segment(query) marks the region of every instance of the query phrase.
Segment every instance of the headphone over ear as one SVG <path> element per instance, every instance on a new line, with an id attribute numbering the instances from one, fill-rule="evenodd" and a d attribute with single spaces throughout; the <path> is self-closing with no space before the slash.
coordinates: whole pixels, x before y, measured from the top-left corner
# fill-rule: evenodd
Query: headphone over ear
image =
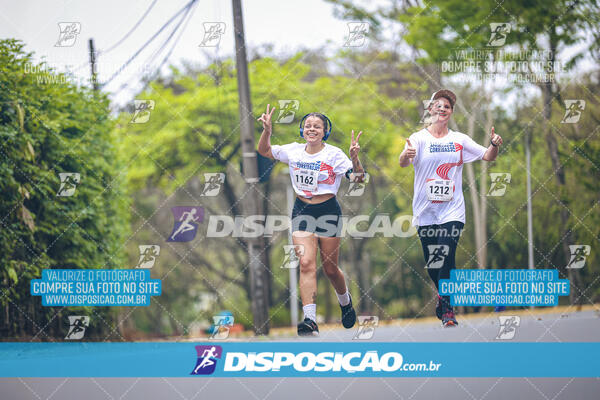
<path id="1" fill-rule="evenodd" d="M 325 132 L 323 139 L 325 141 L 326 141 L 331 133 L 332 129 L 332 125 L 331 121 L 326 115 L 319 113 L 311 113 L 307 114 L 301 119 L 299 127 L 300 136 L 303 137 L 303 133 L 304 129 L 303 126 L 306 119 L 306 118 L 312 114 L 314 115 L 316 114 L 322 116 L 326 119 L 328 127 L 328 128 Z"/>

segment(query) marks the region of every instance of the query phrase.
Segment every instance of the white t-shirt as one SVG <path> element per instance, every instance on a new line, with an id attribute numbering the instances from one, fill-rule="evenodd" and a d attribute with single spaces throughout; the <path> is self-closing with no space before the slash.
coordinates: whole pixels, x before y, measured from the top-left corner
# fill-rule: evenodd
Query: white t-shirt
<path id="1" fill-rule="evenodd" d="M 336 195 L 340 185 L 342 177 L 348 170 L 352 168 L 352 163 L 348 156 L 340 149 L 334 146 L 325 143 L 325 147 L 319 152 L 314 154 L 310 154 L 305 151 L 306 143 L 295 143 L 297 142 L 284 145 L 272 145 L 271 150 L 274 158 L 289 165 L 289 170 L 295 192 L 299 195 L 308 198 L 318 195 L 330 193 Z"/>
<path id="2" fill-rule="evenodd" d="M 412 225 L 421 226 L 436 224 L 441 224 L 451 221 L 459 221 L 465 223 L 465 207 L 462 189 L 462 177 L 463 163 L 467 163 L 482 159 L 487 149 L 477 143 L 467 135 L 449 129 L 447 135 L 441 138 L 435 138 L 426 128 L 412 134 L 409 139 L 412 145 L 416 150 L 416 155 L 412 162 L 415 169 L 413 204 L 413 216 Z M 434 191 L 426 183 L 433 180 L 452 180 L 454 184 L 454 191 L 451 201 L 443 201 L 429 200 L 427 191 Z"/>

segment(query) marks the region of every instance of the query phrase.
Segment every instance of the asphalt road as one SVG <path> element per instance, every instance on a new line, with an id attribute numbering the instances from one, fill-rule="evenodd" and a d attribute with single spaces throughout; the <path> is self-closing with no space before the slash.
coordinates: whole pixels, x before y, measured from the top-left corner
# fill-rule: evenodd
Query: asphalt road
<path id="1" fill-rule="evenodd" d="M 92 400 L 123 399 L 127 400 L 176 399 L 372 399 L 398 398 L 403 399 L 508 399 L 549 400 L 600 399 L 600 378 L 366 378 L 208 378 L 20 378 L 0 379 L 0 399 L 81 399 Z M 524 310 L 518 313 L 486 314 L 459 318 L 460 326 L 444 330 L 437 320 L 409 320 L 376 328 L 370 341 L 427 342 L 484 342 L 504 340 L 497 338 L 501 330 L 499 316 L 520 316 L 520 322 L 511 341 L 526 342 L 600 342 L 600 313 L 590 309 L 579 312 L 549 312 Z M 352 341 L 357 329 L 347 330 L 332 325 L 321 327 L 321 334 L 318 338 L 300 339 L 314 341 Z M 286 341 L 299 340 L 288 332 L 278 332 L 270 340 Z M 600 359 L 598 364 L 590 367 L 597 369 L 600 377 Z"/>
<path id="2" fill-rule="evenodd" d="M 489 313 L 464 316 L 457 315 L 459 326 L 450 328 L 443 328 L 439 320 L 432 318 L 421 320 L 416 319 L 396 322 L 390 325 L 379 325 L 374 332 L 371 341 L 395 342 L 486 342 L 503 340 L 498 338 L 500 331 L 500 316 L 510 317 L 514 316 L 519 318 L 519 326 L 515 327 L 515 334 L 511 341 L 528 342 L 595 342 L 600 341 L 600 312 L 592 310 L 587 310 L 579 312 L 553 312 L 549 310 L 522 310 L 517 312 Z M 297 338 L 291 333 L 276 335 L 273 340 L 283 341 L 298 340 L 331 342 L 332 341 L 351 341 L 358 332 L 358 327 L 350 330 L 343 329 L 340 325 L 320 326 L 320 333 L 318 338 Z"/>

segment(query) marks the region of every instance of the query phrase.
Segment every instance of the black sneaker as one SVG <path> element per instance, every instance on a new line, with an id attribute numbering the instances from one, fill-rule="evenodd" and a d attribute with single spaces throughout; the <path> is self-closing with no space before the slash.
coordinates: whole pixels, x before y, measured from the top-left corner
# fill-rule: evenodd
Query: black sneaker
<path id="1" fill-rule="evenodd" d="M 453 311 L 451 307 L 447 309 L 447 311 L 443 314 L 442 319 L 442 323 L 444 327 L 453 327 L 458 325 L 458 323 L 456 319 Z"/>
<path id="2" fill-rule="evenodd" d="M 356 314 L 352 304 L 352 299 L 350 295 L 349 294 L 350 300 L 350 301 L 346 306 L 342 306 L 340 305 L 342 317 L 342 323 L 345 328 L 348 329 L 352 328 L 355 324 L 356 320 Z"/>
<path id="3" fill-rule="evenodd" d="M 300 322 L 297 327 L 297 331 L 299 336 L 318 336 L 319 334 L 319 330 L 317 325 L 316 322 L 308 318 L 305 318 L 304 321 Z"/>

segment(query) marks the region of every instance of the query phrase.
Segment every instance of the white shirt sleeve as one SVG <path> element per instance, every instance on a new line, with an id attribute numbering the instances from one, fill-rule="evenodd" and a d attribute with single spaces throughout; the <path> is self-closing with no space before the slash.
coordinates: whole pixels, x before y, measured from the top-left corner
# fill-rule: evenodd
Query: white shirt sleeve
<path id="1" fill-rule="evenodd" d="M 275 159 L 284 163 L 288 164 L 289 162 L 289 153 L 290 151 L 296 143 L 289 143 L 291 144 L 281 145 L 271 145 L 271 151 L 274 158 Z"/>
<path id="2" fill-rule="evenodd" d="M 350 169 L 353 167 L 352 161 L 349 158 L 340 148 L 336 153 L 333 168 L 333 172 L 337 175 L 342 175 L 346 173 Z"/>
<path id="3" fill-rule="evenodd" d="M 482 159 L 487 149 L 475 142 L 472 138 L 467 135 L 463 134 L 464 135 L 463 148 L 464 149 L 463 156 L 463 162 L 467 163 L 475 161 Z"/>

